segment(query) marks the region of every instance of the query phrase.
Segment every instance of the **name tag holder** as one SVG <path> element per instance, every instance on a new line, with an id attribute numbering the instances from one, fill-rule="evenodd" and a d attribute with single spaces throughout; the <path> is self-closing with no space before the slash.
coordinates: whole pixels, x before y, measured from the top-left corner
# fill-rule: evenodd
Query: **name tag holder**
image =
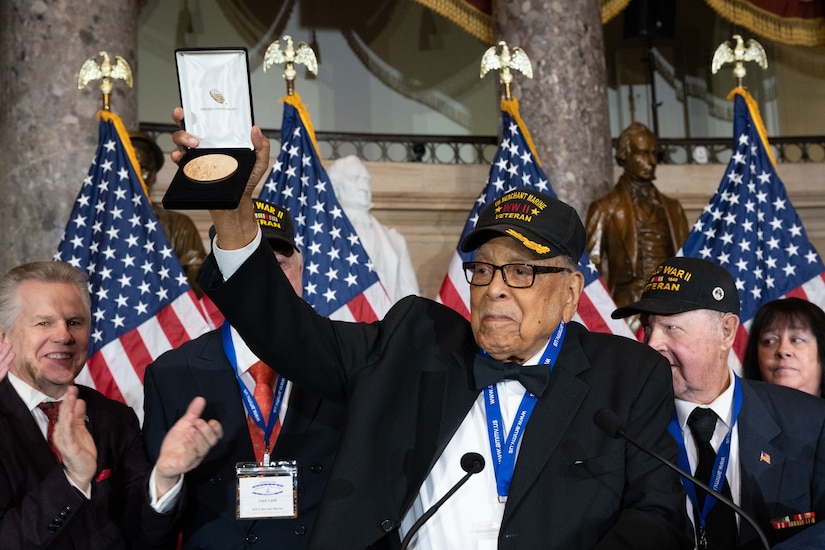
<path id="1" fill-rule="evenodd" d="M 271 462 L 267 467 L 253 462 L 236 464 L 237 488 L 236 519 L 268 519 L 297 518 L 298 514 L 297 505 L 297 460 Z"/>

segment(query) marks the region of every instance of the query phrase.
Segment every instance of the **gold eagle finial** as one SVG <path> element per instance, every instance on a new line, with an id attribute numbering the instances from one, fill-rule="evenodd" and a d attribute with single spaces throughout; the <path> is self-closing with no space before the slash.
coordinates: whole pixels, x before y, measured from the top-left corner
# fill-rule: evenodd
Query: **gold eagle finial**
<path id="1" fill-rule="evenodd" d="M 115 56 L 115 64 L 111 64 L 109 54 L 105 51 L 101 51 L 97 54 L 103 58 L 103 62 L 99 66 L 94 57 L 88 59 L 83 63 L 78 76 L 78 89 L 83 89 L 88 83 L 99 79 L 102 81 L 100 88 L 103 95 L 104 104 L 103 109 L 109 111 L 109 98 L 113 88 L 113 79 L 117 79 L 124 80 L 129 87 L 133 87 L 133 80 L 131 68 L 124 58 L 120 56 Z"/>
<path id="2" fill-rule="evenodd" d="M 744 63 L 750 61 L 755 61 L 762 69 L 767 69 L 768 64 L 766 52 L 760 43 L 753 39 L 749 39 L 746 44 L 741 35 L 736 34 L 732 36 L 736 42 L 735 46 L 731 46 L 730 42 L 726 41 L 718 46 L 713 56 L 711 66 L 712 74 L 716 74 L 721 67 L 728 63 L 735 63 L 733 73 L 737 81 L 737 87 L 742 87 L 743 81 L 746 74 Z"/>
<path id="3" fill-rule="evenodd" d="M 486 73 L 492 70 L 500 70 L 500 80 L 505 89 L 504 93 L 505 99 L 510 99 L 510 84 L 514 78 L 510 69 L 519 71 L 528 78 L 532 78 L 533 75 L 531 62 L 526 53 L 520 47 L 512 47 L 512 53 L 508 46 L 504 41 L 500 41 L 498 46 L 490 46 L 483 55 L 481 62 L 480 77 L 484 77 Z M 500 47 L 502 53 L 498 54 L 497 47 Z"/>
<path id="4" fill-rule="evenodd" d="M 287 94 L 292 95 L 294 91 L 294 81 L 297 73 L 294 67 L 295 64 L 304 64 L 311 73 L 317 75 L 318 67 L 317 59 L 315 53 L 310 46 L 303 42 L 299 42 L 297 49 L 293 46 L 292 36 L 286 35 L 282 38 L 286 43 L 283 51 L 280 46 L 280 39 L 270 44 L 265 53 L 263 67 L 266 72 L 272 65 L 279 64 L 285 65 L 283 76 L 287 83 Z"/>

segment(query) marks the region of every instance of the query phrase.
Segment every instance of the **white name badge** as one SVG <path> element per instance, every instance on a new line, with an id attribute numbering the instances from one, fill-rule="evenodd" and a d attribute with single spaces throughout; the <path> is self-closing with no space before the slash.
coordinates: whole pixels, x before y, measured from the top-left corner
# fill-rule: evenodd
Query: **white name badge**
<path id="1" fill-rule="evenodd" d="M 268 466 L 261 466 L 255 463 L 236 463 L 237 487 L 237 519 L 262 519 L 297 518 L 297 461 L 275 461 Z"/>

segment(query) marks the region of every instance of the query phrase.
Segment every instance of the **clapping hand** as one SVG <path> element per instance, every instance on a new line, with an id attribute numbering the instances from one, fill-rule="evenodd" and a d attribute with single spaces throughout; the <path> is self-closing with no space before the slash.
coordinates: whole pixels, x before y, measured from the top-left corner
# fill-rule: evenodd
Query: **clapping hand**
<path id="1" fill-rule="evenodd" d="M 60 453 L 66 473 L 75 485 L 84 492 L 88 492 L 97 469 L 97 450 L 93 439 L 86 426 L 86 402 L 78 398 L 78 388 L 73 385 L 68 387 L 60 408 L 58 419 L 54 429 L 53 440 L 55 446 Z"/>
<path id="2" fill-rule="evenodd" d="M 196 397 L 189 405 L 185 413 L 174 425 L 169 431 L 162 442 L 158 459 L 155 466 L 155 474 L 157 497 L 161 497 L 177 483 L 181 475 L 193 469 L 199 465 L 212 447 L 216 444 L 223 435 L 222 425 L 215 419 L 207 421 L 201 418 L 206 402 L 203 397 Z"/>

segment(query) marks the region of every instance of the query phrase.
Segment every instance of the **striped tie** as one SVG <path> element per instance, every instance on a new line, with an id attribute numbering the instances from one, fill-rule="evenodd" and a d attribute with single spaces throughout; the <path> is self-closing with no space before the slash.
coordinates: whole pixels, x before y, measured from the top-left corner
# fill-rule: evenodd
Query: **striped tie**
<path id="1" fill-rule="evenodd" d="M 47 432 L 47 440 L 53 452 L 59 461 L 61 461 L 61 456 L 54 443 L 53 438 L 55 426 L 58 419 L 61 402 L 57 401 L 58 402 L 43 402 L 38 405 L 38 408 L 45 413 L 48 419 Z"/>
<path id="2" fill-rule="evenodd" d="M 268 422 L 274 395 L 273 384 L 277 376 L 276 372 L 261 361 L 257 361 L 249 370 L 255 382 L 254 397 L 262 414 L 265 426 Z M 262 462 L 265 447 L 263 430 L 255 423 L 251 416 L 247 415 L 247 422 L 257 462 Z M 270 437 L 270 451 L 274 446 L 280 431 L 280 421 L 277 420 Z"/>

